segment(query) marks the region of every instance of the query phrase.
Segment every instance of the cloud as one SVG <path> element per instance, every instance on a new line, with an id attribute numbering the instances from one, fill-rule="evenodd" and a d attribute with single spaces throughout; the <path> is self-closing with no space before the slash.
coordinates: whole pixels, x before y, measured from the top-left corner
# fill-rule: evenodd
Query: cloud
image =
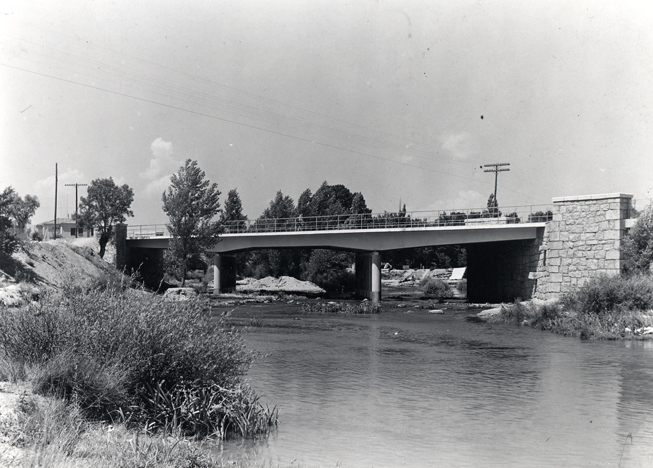
<path id="1" fill-rule="evenodd" d="M 484 209 L 487 205 L 487 197 L 476 191 L 470 190 L 462 190 L 454 197 L 435 201 L 427 206 L 423 211 L 451 211 L 467 209 Z"/>
<path id="2" fill-rule="evenodd" d="M 65 169 L 67 170 L 58 173 L 58 183 L 60 188 L 66 183 L 85 183 L 86 179 L 85 175 L 77 169 Z M 44 179 L 40 180 L 35 183 L 35 189 L 38 193 L 48 191 L 54 193 L 55 180 L 55 176 L 51 175 Z"/>
<path id="3" fill-rule="evenodd" d="M 85 175 L 77 169 L 66 169 L 58 172 L 58 198 L 57 202 L 58 208 L 58 212 L 57 217 L 65 217 L 74 212 L 75 208 L 75 187 L 71 186 L 67 186 L 64 184 L 83 183 L 89 182 Z M 53 211 L 54 205 L 55 176 L 51 175 L 34 183 L 33 189 L 23 193 L 19 193 L 20 197 L 28 194 L 37 196 L 41 206 L 35 215 L 32 219 L 32 224 L 35 224 L 35 219 L 39 222 L 46 219 L 53 219 L 54 215 Z M 86 196 L 86 187 L 79 187 L 78 192 L 78 197 Z"/>
<path id="4" fill-rule="evenodd" d="M 150 161 L 147 169 L 139 174 L 140 177 L 149 181 L 145 188 L 146 193 L 149 195 L 162 193 L 167 187 L 170 181 L 170 175 L 176 171 L 183 163 L 173 158 L 173 147 L 171 142 L 168 142 L 159 137 L 152 142 L 150 146 L 153 157 Z"/>
<path id="5" fill-rule="evenodd" d="M 465 159 L 470 156 L 470 147 L 471 139 L 469 133 L 465 132 L 447 135 L 442 138 L 442 143 L 441 148 L 455 159 Z"/>

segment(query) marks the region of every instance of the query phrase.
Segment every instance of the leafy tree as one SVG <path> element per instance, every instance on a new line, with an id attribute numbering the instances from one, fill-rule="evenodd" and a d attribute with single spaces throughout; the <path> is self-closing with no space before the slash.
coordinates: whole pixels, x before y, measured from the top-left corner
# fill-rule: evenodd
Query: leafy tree
<path id="1" fill-rule="evenodd" d="M 310 258 L 306 267 L 306 278 L 317 285 L 328 291 L 341 292 L 352 290 L 355 284 L 354 274 L 347 269 L 354 263 L 355 258 L 355 254 L 348 252 L 337 252 L 321 249 L 316 249 L 311 252 Z"/>
<path id="2" fill-rule="evenodd" d="M 0 253 L 11 254 L 16 249 L 18 242 L 16 238 L 9 232 L 9 228 L 12 226 L 13 204 L 16 194 L 12 187 L 7 187 L 4 191 L 0 192 Z"/>
<path id="3" fill-rule="evenodd" d="M 269 276 L 290 276 L 299 277 L 302 258 L 304 251 L 300 249 L 284 250 L 265 249 L 252 252 L 247 268 L 247 273 L 258 278 Z M 295 224 L 286 222 L 287 218 L 293 218 L 298 214 L 293 199 L 279 191 L 260 217 L 256 220 L 254 228 L 262 231 L 273 229 L 279 230 L 294 229 Z"/>
<path id="4" fill-rule="evenodd" d="M 236 189 L 232 189 L 228 193 L 224 208 L 220 216 L 220 222 L 226 227 L 235 231 L 243 231 L 247 224 L 247 216 L 242 213 L 242 202 Z M 224 225 L 228 224 L 228 226 Z"/>
<path id="5" fill-rule="evenodd" d="M 491 193 L 488 199 L 487 205 L 487 209 L 489 213 L 490 217 L 499 217 L 501 216 L 501 212 L 499 211 L 497 198 L 496 200 L 494 193 Z"/>
<path id="6" fill-rule="evenodd" d="M 529 223 L 534 222 L 547 222 L 552 220 L 553 218 L 553 213 L 550 209 L 545 212 L 541 211 L 537 211 L 528 215 L 528 221 Z"/>
<path id="7" fill-rule="evenodd" d="M 221 223 L 212 220 L 220 213 L 219 192 L 217 184 L 205 180 L 205 172 L 200 169 L 196 161 L 186 159 L 184 166 L 180 167 L 177 173 L 171 176 L 171 186 L 162 194 L 163 210 L 168 215 L 170 223 L 168 228 L 172 237 L 170 244 L 171 253 L 177 259 L 181 269 L 182 286 L 184 286 L 186 274 L 191 259 L 198 256 L 218 242 L 218 237 L 222 230 Z"/>
<path id="8" fill-rule="evenodd" d="M 0 252 L 8 254 L 12 253 L 17 247 L 19 243 L 15 233 L 10 232 L 10 227 L 24 228 L 39 206 L 38 198 L 27 194 L 23 200 L 12 187 L 8 187 L 0 193 Z"/>
<path id="9" fill-rule="evenodd" d="M 247 227 L 247 216 L 242 213 L 242 203 L 239 195 L 236 189 L 229 191 L 225 202 L 223 211 L 220 217 L 220 221 L 225 232 L 244 232 Z M 240 252 L 235 255 L 236 261 L 236 270 L 237 274 L 241 274 L 246 270 L 248 262 L 251 256 L 251 252 Z"/>
<path id="10" fill-rule="evenodd" d="M 134 216 L 130 206 L 134 199 L 133 190 L 126 184 L 118 187 L 110 176 L 108 179 L 95 179 L 89 184 L 86 197 L 80 197 L 80 212 L 78 219 L 81 226 L 94 227 L 99 237 L 100 250 L 99 255 L 103 258 L 106 251 L 106 245 L 114 237 L 114 224 L 125 222 L 127 216 Z"/>
<path id="11" fill-rule="evenodd" d="M 351 210 L 352 214 L 368 214 L 372 211 L 367 207 L 366 202 L 364 196 L 359 192 L 355 192 L 352 198 Z M 405 209 L 405 204 L 404 207 Z"/>
<path id="12" fill-rule="evenodd" d="M 12 213 L 11 216 L 15 223 L 16 227 L 23 229 L 29 222 L 31 218 L 39 207 L 40 203 L 36 196 L 29 195 L 25 195 L 24 199 L 15 194 L 11 209 Z"/>
<path id="13" fill-rule="evenodd" d="M 297 207 L 297 212 L 298 216 L 306 217 L 311 216 L 315 216 L 311 203 L 312 197 L 312 193 L 310 189 L 306 189 L 300 196 L 298 200 Z"/>
<path id="14" fill-rule="evenodd" d="M 646 272 L 650 270 L 651 263 L 653 262 L 653 206 L 647 206 L 642 212 L 626 238 L 622 250 L 624 257 L 624 270 L 628 273 Z"/>

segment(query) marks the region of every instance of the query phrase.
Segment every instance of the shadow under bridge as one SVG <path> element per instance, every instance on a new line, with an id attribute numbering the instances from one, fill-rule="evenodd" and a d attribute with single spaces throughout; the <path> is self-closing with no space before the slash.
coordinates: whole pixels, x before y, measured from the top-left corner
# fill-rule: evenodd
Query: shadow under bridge
<path id="1" fill-rule="evenodd" d="M 263 249 L 315 248 L 341 250 L 356 252 L 356 294 L 376 302 L 381 300 L 381 273 L 382 255 L 384 251 L 421 247 L 452 245 L 465 245 L 468 252 L 467 278 L 468 284 L 468 300 L 472 302 L 497 302 L 513 300 L 516 296 L 526 300 L 532 294 L 533 282 L 529 277 L 537 268 L 539 250 L 545 227 L 545 222 L 509 224 L 492 224 L 488 221 L 450 226 L 429 225 L 419 226 L 371 226 L 367 228 L 336 228 L 317 230 L 256 230 L 251 227 L 225 233 L 220 236 L 220 241 L 209 251 L 215 254 L 214 283 L 214 293 L 229 292 L 235 290 L 235 253 Z M 125 243 L 132 259 L 128 263 L 132 265 L 143 265 L 145 257 L 158 257 L 153 250 L 167 249 L 170 237 L 160 230 L 154 235 L 138 234 L 138 227 L 133 227 Z"/>

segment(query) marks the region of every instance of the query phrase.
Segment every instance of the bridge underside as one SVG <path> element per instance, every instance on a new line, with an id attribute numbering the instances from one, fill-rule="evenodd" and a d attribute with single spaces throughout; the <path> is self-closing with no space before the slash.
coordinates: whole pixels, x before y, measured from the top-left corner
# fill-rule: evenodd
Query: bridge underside
<path id="1" fill-rule="evenodd" d="M 214 254 L 214 289 L 216 293 L 234 291 L 236 286 L 235 253 L 249 250 L 291 248 L 314 248 L 346 250 L 356 252 L 356 294 L 374 301 L 381 301 L 381 264 L 383 251 L 409 248 L 448 245 L 464 245 L 468 252 L 468 299 L 473 302 L 497 302 L 531 298 L 533 284 L 529 277 L 531 273 L 536 271 L 544 224 L 534 224 L 503 226 L 446 227 L 413 229 L 334 231 L 324 232 L 291 232 L 224 235 L 212 250 Z M 162 254 L 154 252 L 167 248 L 168 238 L 161 237 L 146 239 L 130 239 L 126 244 L 129 260 L 126 265 L 135 269 L 139 267 L 143 276 L 151 286 L 162 279 Z"/>

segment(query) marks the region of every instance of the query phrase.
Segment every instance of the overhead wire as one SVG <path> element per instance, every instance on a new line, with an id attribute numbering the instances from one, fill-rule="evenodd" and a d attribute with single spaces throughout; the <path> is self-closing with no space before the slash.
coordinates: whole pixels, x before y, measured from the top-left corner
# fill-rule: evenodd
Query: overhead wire
<path id="1" fill-rule="evenodd" d="M 148 91 L 161 94 L 165 97 L 190 101 L 199 107 L 208 106 L 215 113 L 217 107 L 245 118 L 251 118 L 273 126 L 280 125 L 284 128 L 310 132 L 290 124 L 289 120 L 312 127 L 309 131 L 314 134 L 320 129 L 343 134 L 331 136 L 318 133 L 316 138 L 308 138 L 250 123 L 240 121 L 214 114 L 139 96 L 133 93 L 124 92 L 36 71 L 2 62 L 0 65 L 49 78 L 153 104 L 282 136 L 326 147 L 440 174 L 490 185 L 478 179 L 381 156 L 357 149 L 350 148 L 324 141 L 320 141 L 320 137 L 329 139 L 347 137 L 347 141 L 356 145 L 374 148 L 383 151 L 393 150 L 378 144 L 371 137 L 284 114 L 280 112 L 217 96 L 199 89 L 153 77 L 122 61 L 123 68 L 108 63 L 94 62 L 85 55 L 75 54 L 75 50 L 65 49 L 61 51 L 59 57 L 49 54 L 39 52 L 38 47 L 34 47 L 31 53 L 56 66 L 66 65 L 80 73 L 85 73 L 93 80 L 96 66 L 104 75 L 96 75 L 95 79 L 106 80 L 120 88 L 135 88 L 130 84 L 135 83 L 145 86 Z M 350 125 L 346 121 L 325 116 L 316 112 L 287 105 L 283 103 L 187 74 L 172 71 L 195 81 L 199 81 L 209 85 L 217 85 L 250 97 L 268 101 L 321 117 Z M 353 125 L 358 128 L 376 133 L 386 137 L 403 139 L 392 134 L 388 134 L 359 125 Z M 408 153 L 419 152 L 445 159 L 435 154 L 417 149 L 418 148 L 401 148 Z M 415 142 L 405 138 L 403 144 L 386 140 L 381 142 L 394 147 L 401 147 L 406 141 Z M 503 186 L 501 190 L 507 190 L 532 198 L 528 195 Z M 126 86 L 125 78 L 132 81 Z M 459 164 L 469 168 L 469 164 Z M 449 164 L 456 163 L 446 159 Z M 280 122 L 280 118 L 286 121 Z"/>

